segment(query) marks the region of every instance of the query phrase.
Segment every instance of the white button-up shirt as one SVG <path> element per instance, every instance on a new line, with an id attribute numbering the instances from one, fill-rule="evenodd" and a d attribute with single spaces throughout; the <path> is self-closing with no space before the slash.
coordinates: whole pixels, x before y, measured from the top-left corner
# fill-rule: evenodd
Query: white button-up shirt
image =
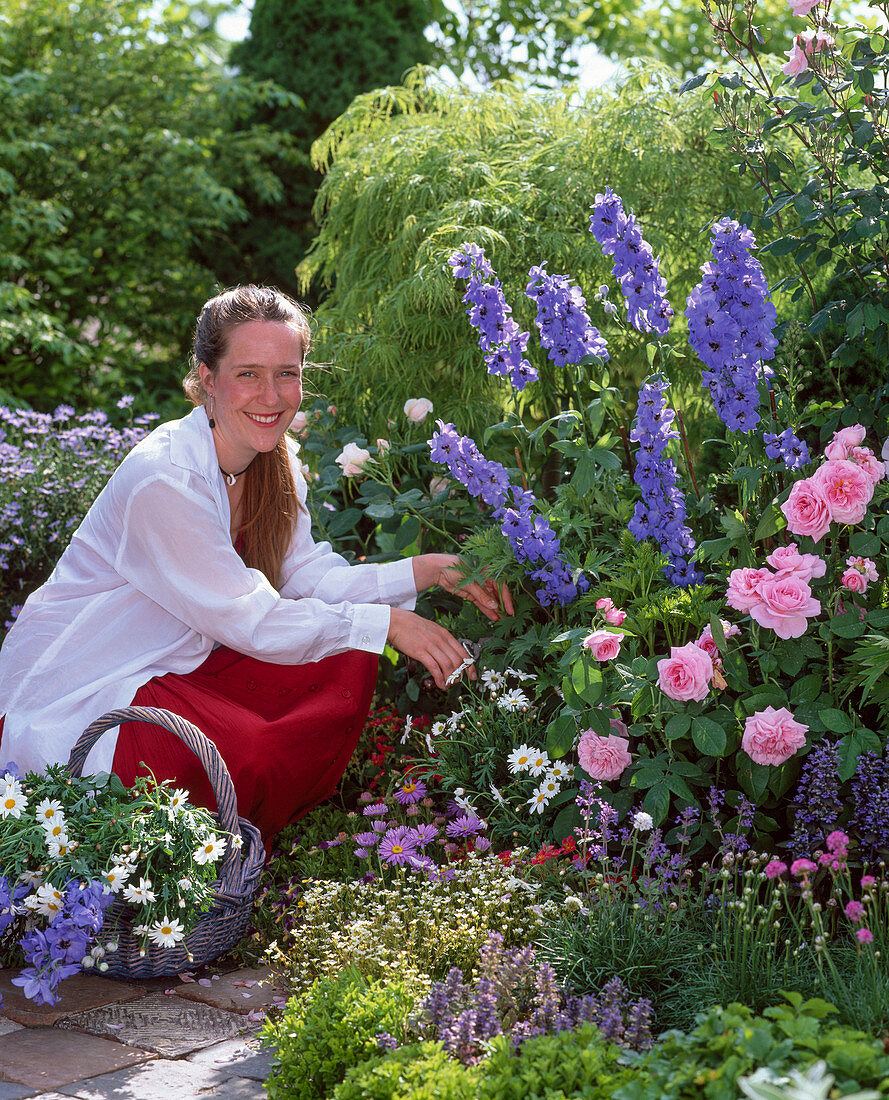
<path id="1" fill-rule="evenodd" d="M 231 544 L 229 503 L 205 411 L 199 407 L 183 419 L 159 426 L 126 456 L 85 517 L 47 582 L 28 598 L 0 652 L 0 715 L 5 715 L 0 762 L 13 761 L 23 770 L 41 770 L 49 762 L 64 762 L 81 732 L 103 712 L 129 704 L 140 685 L 165 673 L 187 674 L 200 666 L 217 643 L 266 662 L 301 665 L 352 649 L 381 653 L 387 638 L 391 605 L 413 608 L 417 593 L 410 558 L 386 564 L 350 564 L 325 544 L 312 541 L 308 512 L 299 512 L 294 537 L 283 564 L 280 593 L 261 572 L 246 566 Z M 110 771 L 117 740 L 116 728 L 102 736 L 88 757 L 85 772 Z M 299 500 L 305 504 L 307 492 L 294 441 L 288 441 Z"/>

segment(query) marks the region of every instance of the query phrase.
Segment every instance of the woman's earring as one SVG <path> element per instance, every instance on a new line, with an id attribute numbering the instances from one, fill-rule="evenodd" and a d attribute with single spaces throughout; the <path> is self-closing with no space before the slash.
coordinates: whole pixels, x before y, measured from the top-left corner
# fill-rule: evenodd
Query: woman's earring
<path id="1" fill-rule="evenodd" d="M 208 412 L 209 426 L 211 430 L 215 428 L 216 424 L 213 415 L 213 398 L 211 394 L 209 397 L 209 408 Z"/>

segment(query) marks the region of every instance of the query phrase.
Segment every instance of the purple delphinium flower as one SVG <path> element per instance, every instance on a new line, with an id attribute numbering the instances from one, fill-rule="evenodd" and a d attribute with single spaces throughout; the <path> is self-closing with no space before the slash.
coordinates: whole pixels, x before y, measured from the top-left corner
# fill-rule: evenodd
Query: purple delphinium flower
<path id="1" fill-rule="evenodd" d="M 825 740 L 811 748 L 803 763 L 798 784 L 791 800 L 793 808 L 793 829 L 789 846 L 791 852 L 796 856 L 813 856 L 827 834 L 836 828 L 843 810 L 843 803 L 839 794 L 840 781 L 838 771 L 840 761 L 838 749 L 834 742 Z"/>
<path id="2" fill-rule="evenodd" d="M 787 469 L 798 469 L 808 464 L 811 460 L 807 444 L 796 437 L 792 430 L 788 428 L 780 433 L 764 433 L 763 438 L 767 456 L 774 460 L 781 459 Z"/>
<path id="3" fill-rule="evenodd" d="M 463 301 L 470 304 L 466 311 L 471 323 L 478 331 L 480 347 L 485 354 L 485 363 L 489 374 L 508 376 L 513 386 L 521 392 L 530 381 L 537 381 L 537 372 L 524 357 L 530 334 L 520 331 L 517 323 L 508 316 L 513 311 L 504 298 L 501 284 L 480 247 L 474 244 L 465 243 L 447 260 L 454 270 L 455 278 L 469 279 Z"/>
<path id="4" fill-rule="evenodd" d="M 601 246 L 603 254 L 614 256 L 612 274 L 617 280 L 627 301 L 627 320 L 640 332 L 654 331 L 660 335 L 666 335 L 674 312 L 665 296 L 667 284 L 659 272 L 659 261 L 641 235 L 633 215 L 626 214 L 620 197 L 607 186 L 604 194 L 597 194 L 590 221 L 590 231 Z"/>
<path id="5" fill-rule="evenodd" d="M 713 260 L 702 266 L 703 278 L 688 298 L 686 313 L 691 345 L 705 366 L 701 380 L 709 387 L 717 413 L 729 429 L 746 432 L 756 427 L 760 420 L 758 380 L 767 378 L 771 371 L 762 364 L 774 356 L 777 343 L 772 334 L 776 313 L 761 264 L 749 254 L 756 247 L 753 232 L 732 219 L 723 218 L 711 227 Z"/>
<path id="6" fill-rule="evenodd" d="M 586 310 L 586 301 L 579 287 L 571 285 L 568 276 L 547 274 L 545 263 L 530 269 L 525 294 L 537 303 L 536 323 L 540 334 L 540 345 L 547 350 L 549 359 L 560 367 L 580 362 L 585 356 L 595 356 L 607 363 L 609 356 L 605 340 L 591 322 Z"/>
<path id="7" fill-rule="evenodd" d="M 534 515 L 535 497 L 529 491 L 510 485 L 508 471 L 499 463 L 487 460 L 471 438 L 457 434 L 454 425 L 438 420 L 438 428 L 429 441 L 431 461 L 445 464 L 453 477 L 466 487 L 469 493 L 495 508 L 492 518 L 501 524 L 501 532 L 508 540 L 517 560 L 528 569 L 529 576 L 540 584 L 535 594 L 543 607 L 555 602 L 564 606 L 574 600 L 579 592 L 588 589 L 588 582 L 581 576 L 575 581 L 561 556 L 559 540 L 544 517 Z"/>
<path id="8" fill-rule="evenodd" d="M 675 414 L 667 404 L 664 394 L 670 383 L 655 376 L 645 381 L 639 391 L 636 421 L 629 437 L 638 444 L 634 479 L 642 495 L 627 526 L 638 542 L 652 536 L 671 563 L 664 571 L 673 584 L 682 587 L 702 583 L 704 578 L 689 562 L 696 545 L 690 529 L 685 523 L 687 514 L 684 495 L 678 485 L 678 475 L 673 461 L 663 456 L 670 439 L 679 437 L 671 427 Z"/>

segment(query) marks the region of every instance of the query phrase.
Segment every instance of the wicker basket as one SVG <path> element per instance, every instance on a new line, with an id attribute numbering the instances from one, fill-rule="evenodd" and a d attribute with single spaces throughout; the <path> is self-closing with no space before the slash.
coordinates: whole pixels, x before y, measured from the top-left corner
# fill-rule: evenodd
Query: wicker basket
<path id="1" fill-rule="evenodd" d="M 117 900 L 106 911 L 106 927 L 113 928 L 118 944 L 118 951 L 106 955 L 109 976 L 120 978 L 142 978 L 166 976 L 209 962 L 239 942 L 245 932 L 264 859 L 264 851 L 259 830 L 245 819 L 238 817 L 235 791 L 226 765 L 216 748 L 197 727 L 169 711 L 148 707 L 127 707 L 108 712 L 88 726 L 72 749 L 67 766 L 72 775 L 80 776 L 89 751 L 103 733 L 127 721 L 137 721 L 159 726 L 173 733 L 197 755 L 207 772 L 217 803 L 220 830 L 232 836 L 240 835 L 243 842 L 240 851 L 229 842 L 214 888 L 215 894 L 214 906 L 200 918 L 192 931 L 174 948 L 165 948 L 149 944 L 141 956 L 141 940 L 134 935 L 129 917 L 132 908 Z"/>

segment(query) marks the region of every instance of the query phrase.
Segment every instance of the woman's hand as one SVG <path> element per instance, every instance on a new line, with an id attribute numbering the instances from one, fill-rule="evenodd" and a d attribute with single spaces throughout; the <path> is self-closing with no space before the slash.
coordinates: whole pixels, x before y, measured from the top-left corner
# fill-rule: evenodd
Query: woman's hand
<path id="1" fill-rule="evenodd" d="M 390 624 L 387 641 L 398 651 L 421 662 L 432 676 L 437 686 L 444 691 L 449 685 L 448 681 L 470 656 L 461 644 L 445 628 L 413 612 L 392 607 L 390 611 Z M 468 669 L 469 680 L 477 680 L 475 666 L 470 665 Z"/>
<path id="2" fill-rule="evenodd" d="M 465 573 L 461 559 L 457 555 L 441 554 L 426 554 L 412 558 L 415 579 L 419 591 L 437 585 L 474 603 L 489 620 L 496 623 L 504 614 L 511 615 L 515 612 L 509 588 L 489 578 L 480 583 L 475 581 L 464 584 Z"/>

